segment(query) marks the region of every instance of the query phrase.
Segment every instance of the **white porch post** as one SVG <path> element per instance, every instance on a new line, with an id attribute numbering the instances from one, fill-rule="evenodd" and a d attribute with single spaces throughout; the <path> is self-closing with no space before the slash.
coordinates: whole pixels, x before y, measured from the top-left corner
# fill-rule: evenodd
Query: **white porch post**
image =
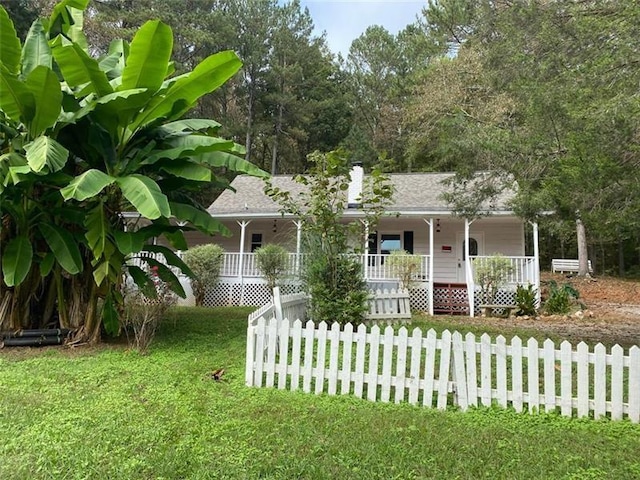
<path id="1" fill-rule="evenodd" d="M 429 315 L 433 316 L 434 312 L 433 298 L 434 268 L 434 227 L 433 218 L 428 219 L 430 220 L 423 219 L 429 226 L 429 250 L 428 273 L 428 283 L 427 285 L 428 291 Z"/>
<path id="2" fill-rule="evenodd" d="M 538 226 L 537 222 L 531 222 L 533 229 L 533 236 L 534 258 L 534 286 L 536 290 L 536 302 L 538 307 L 540 307 L 541 300 L 540 283 L 540 273 L 539 240 L 539 233 Z"/>
<path id="3" fill-rule="evenodd" d="M 470 236 L 469 232 L 471 223 L 468 218 L 465 218 L 465 237 L 464 241 L 465 275 L 467 287 L 470 317 L 474 317 L 474 307 L 475 285 L 472 278 L 471 263 L 469 256 L 469 240 Z"/>
<path id="4" fill-rule="evenodd" d="M 369 225 L 367 221 L 363 221 L 364 227 L 365 228 L 364 233 L 364 266 L 363 264 L 364 272 L 364 278 L 367 282 L 369 278 L 368 272 L 369 273 L 368 265 L 369 263 Z"/>
<path id="5" fill-rule="evenodd" d="M 239 269 L 238 276 L 240 280 L 240 305 L 244 305 L 244 271 L 243 273 L 244 265 L 244 256 L 245 234 L 246 227 L 252 222 L 243 220 L 237 222 L 241 229 L 240 241 L 239 250 L 239 256 L 238 267 Z"/>
<path id="6" fill-rule="evenodd" d="M 296 227 L 296 249 L 295 268 L 295 272 L 298 276 L 300 273 L 300 264 L 301 246 L 302 224 L 302 220 L 294 220 L 293 222 Z"/>

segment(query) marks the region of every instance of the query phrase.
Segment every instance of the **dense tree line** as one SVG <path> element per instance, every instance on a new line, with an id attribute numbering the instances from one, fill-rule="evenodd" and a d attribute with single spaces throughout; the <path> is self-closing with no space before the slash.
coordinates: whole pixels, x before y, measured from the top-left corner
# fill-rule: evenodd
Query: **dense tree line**
<path id="1" fill-rule="evenodd" d="M 311 14 L 296 0 L 282 3 L 275 0 L 98 0 L 90 2 L 84 30 L 95 53 L 106 52 L 111 38 L 129 38 L 148 18 L 160 18 L 174 30 L 174 67 L 177 73 L 187 71 L 212 52 L 231 48 L 244 61 L 241 71 L 224 86 L 201 100 L 191 115 L 221 120 L 222 134 L 245 146 L 245 158 L 271 173 L 296 173 L 308 170 L 308 153 L 342 148 L 350 158 L 387 171 L 458 171 L 457 210 L 472 217 L 480 196 L 490 196 L 517 181 L 521 192 L 514 206 L 523 217 L 540 221 L 543 226 L 543 253 L 547 256 L 576 256 L 577 242 L 587 246 L 598 271 L 640 270 L 639 102 L 640 66 L 639 50 L 640 8 L 634 0 L 550 1 L 431 0 L 418 20 L 395 35 L 376 25 L 354 40 L 345 58 L 331 54 L 323 37 L 314 35 Z M 48 0 L 20 0 L 7 2 L 24 36 L 34 12 L 52 8 Z M 467 193 L 464 179 L 479 169 L 496 173 L 491 183 Z M 207 204 L 215 191 L 201 194 L 201 202 Z"/>

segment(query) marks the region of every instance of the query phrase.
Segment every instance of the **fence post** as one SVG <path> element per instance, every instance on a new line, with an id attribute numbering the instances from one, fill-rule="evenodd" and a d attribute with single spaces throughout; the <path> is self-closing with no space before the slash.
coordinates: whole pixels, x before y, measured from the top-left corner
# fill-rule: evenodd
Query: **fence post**
<path id="1" fill-rule="evenodd" d="M 249 324 L 247 330 L 246 362 L 245 377 L 245 384 L 248 386 L 253 386 L 253 381 L 254 377 L 253 373 L 254 369 L 255 351 L 255 334 L 256 326 Z"/>
<path id="2" fill-rule="evenodd" d="M 273 290 L 273 299 L 274 305 L 275 317 L 279 324 L 283 319 L 283 308 L 281 298 L 280 290 L 278 286 L 275 286 Z M 294 319 L 290 319 L 291 321 L 296 320 Z"/>

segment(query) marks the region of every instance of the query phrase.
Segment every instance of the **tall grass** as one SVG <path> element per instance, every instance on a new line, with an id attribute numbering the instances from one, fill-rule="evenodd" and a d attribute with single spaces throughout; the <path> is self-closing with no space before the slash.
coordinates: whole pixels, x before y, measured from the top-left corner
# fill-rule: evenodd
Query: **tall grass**
<path id="1" fill-rule="evenodd" d="M 570 420 L 552 415 L 516 414 L 510 410 L 480 409 L 468 413 L 440 411 L 405 405 L 376 404 L 348 397 L 318 396 L 266 389 L 249 389 L 244 386 L 244 357 L 247 309 L 175 309 L 163 323 L 147 356 L 142 356 L 117 343 L 94 349 L 0 350 L 0 479 L 178 479 L 270 478 L 339 479 L 439 478 L 478 479 L 545 479 L 640 478 L 640 426 L 624 422 Z M 225 368 L 220 382 L 211 378 L 212 371 Z"/>

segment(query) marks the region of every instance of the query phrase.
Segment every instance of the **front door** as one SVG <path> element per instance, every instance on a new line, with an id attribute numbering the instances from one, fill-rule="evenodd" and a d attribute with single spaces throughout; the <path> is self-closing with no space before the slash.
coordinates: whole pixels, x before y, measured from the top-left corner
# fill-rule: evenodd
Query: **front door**
<path id="1" fill-rule="evenodd" d="M 459 283 L 466 283 L 465 252 L 465 237 L 464 232 L 456 234 L 456 240 L 457 279 Z M 472 257 L 484 254 L 484 239 L 483 234 L 480 233 L 470 234 L 469 241 L 469 255 Z"/>

